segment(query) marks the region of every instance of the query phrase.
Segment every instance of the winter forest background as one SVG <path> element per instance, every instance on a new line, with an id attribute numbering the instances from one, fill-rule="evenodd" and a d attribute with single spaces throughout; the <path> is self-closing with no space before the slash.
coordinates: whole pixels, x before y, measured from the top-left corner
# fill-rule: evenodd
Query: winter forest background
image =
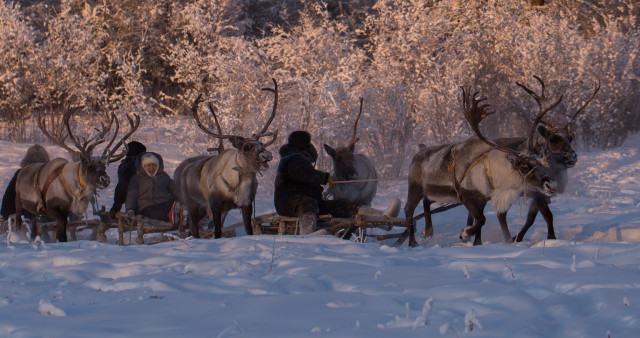
<path id="1" fill-rule="evenodd" d="M 327 0 L 182 0 L 134 1 L 27 0 L 2 2 L 0 9 L 0 139 L 18 142 L 45 142 L 34 121 L 40 113 L 55 123 L 65 111 L 76 110 L 76 127 L 85 131 L 113 111 L 121 117 L 134 111 L 144 119 L 135 140 L 175 143 L 186 156 L 204 153 L 207 137 L 197 128 L 190 115 L 191 105 L 199 93 L 217 108 L 223 132 L 249 136 L 263 126 L 270 112 L 272 97 L 259 89 L 270 85 L 272 76 L 281 86 L 278 112 L 271 129 L 280 129 L 280 142 L 294 129 L 308 129 L 317 144 L 345 145 L 350 138 L 360 96 L 364 98 L 363 116 L 360 120 L 358 151 L 370 155 L 382 177 L 402 176 L 419 143 L 430 145 L 459 140 L 471 134 L 459 110 L 460 85 L 470 85 L 481 92 L 498 113 L 488 118 L 482 127 L 490 137 L 524 136 L 538 107 L 528 94 L 514 84 L 518 81 L 538 90 L 533 74 L 545 80 L 549 93 L 564 93 L 564 101 L 545 119 L 562 126 L 590 95 L 599 80 L 602 89 L 576 121 L 578 150 L 608 149 L 620 145 L 627 135 L 640 129 L 640 59 L 640 5 L 637 0 L 586 1 L 582 0 L 514 1 L 486 0 Z M 158 126 L 173 126 L 173 131 L 159 135 Z M 330 161 L 323 155 L 318 166 L 328 170 Z"/>

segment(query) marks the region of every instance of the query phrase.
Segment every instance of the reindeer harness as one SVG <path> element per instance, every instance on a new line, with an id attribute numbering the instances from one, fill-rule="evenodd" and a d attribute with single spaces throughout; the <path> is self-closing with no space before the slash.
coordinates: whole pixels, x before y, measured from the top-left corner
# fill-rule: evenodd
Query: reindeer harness
<path id="1" fill-rule="evenodd" d="M 56 178 L 59 178 L 68 196 L 73 199 L 82 196 L 86 191 L 86 185 L 82 177 L 81 172 L 82 167 L 80 164 L 78 167 L 78 182 L 81 186 L 81 190 L 77 193 L 73 192 L 62 175 L 61 176 L 62 171 L 67 163 L 64 163 L 57 167 L 50 173 L 41 189 L 37 178 L 39 177 L 40 171 L 44 166 L 39 167 L 34 184 L 35 191 L 40 191 L 41 204 L 42 210 L 46 210 L 46 196 L 50 186 Z"/>
<path id="2" fill-rule="evenodd" d="M 238 172 L 238 182 L 236 186 L 232 187 L 226 179 L 221 175 L 224 171 L 224 167 L 220 170 L 217 171 L 213 178 L 214 181 L 219 178 L 231 194 L 235 194 L 237 189 L 242 183 L 244 178 L 252 178 L 251 172 L 246 171 L 241 167 L 237 166 L 232 168 L 233 170 Z M 210 158 L 201 163 L 199 170 L 200 174 L 200 188 L 203 193 L 206 203 L 206 210 L 209 217 L 212 217 L 212 212 L 210 209 L 209 197 L 206 193 L 208 190 L 206 177 L 203 173 L 204 165 Z M 237 157 L 237 153 L 234 155 Z M 236 163 L 238 162 L 236 157 Z"/>
<path id="3" fill-rule="evenodd" d="M 460 194 L 459 189 L 461 184 L 467 176 L 473 167 L 480 163 L 482 161 L 484 165 L 487 178 L 490 185 L 492 189 L 495 189 L 494 186 L 490 168 L 490 164 L 488 158 L 489 151 L 483 153 L 476 158 L 467 168 L 462 176 L 458 182 L 455 173 L 455 169 L 456 163 L 455 156 L 456 146 L 452 146 L 450 152 L 450 158 L 448 164 L 448 171 L 450 176 L 453 183 L 454 190 L 456 193 L 457 198 L 457 202 L 460 203 Z"/>

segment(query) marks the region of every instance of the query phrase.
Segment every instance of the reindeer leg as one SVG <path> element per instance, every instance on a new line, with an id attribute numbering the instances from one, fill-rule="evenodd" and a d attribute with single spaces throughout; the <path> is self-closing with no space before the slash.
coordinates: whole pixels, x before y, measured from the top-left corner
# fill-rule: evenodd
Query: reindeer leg
<path id="1" fill-rule="evenodd" d="M 476 232 L 475 236 L 474 237 L 474 241 L 473 245 L 475 246 L 478 245 L 482 245 L 481 232 L 481 227 L 483 226 L 480 226 Z"/>
<path id="2" fill-rule="evenodd" d="M 466 226 L 469 227 L 473 226 L 474 220 L 475 220 L 473 216 L 472 217 L 471 213 L 468 213 L 467 222 Z"/>
<path id="3" fill-rule="evenodd" d="M 548 232 L 547 239 L 556 239 L 553 222 L 553 215 L 546 201 L 538 201 L 537 200 L 540 213 L 542 214 L 547 224 Z"/>
<path id="4" fill-rule="evenodd" d="M 217 209 L 213 209 L 213 213 L 214 231 L 214 238 L 217 239 L 222 237 L 223 216 L 222 214 L 223 214 L 222 210 L 215 208 Z"/>
<path id="5" fill-rule="evenodd" d="M 188 209 L 190 221 L 190 227 L 192 235 L 195 238 L 200 238 L 199 228 L 198 224 L 200 219 L 199 207 L 196 203 L 195 208 L 188 204 Z"/>
<path id="6" fill-rule="evenodd" d="M 507 243 L 512 243 L 513 239 L 511 235 L 508 227 L 507 218 L 507 212 L 509 211 L 504 211 L 506 212 L 498 213 L 497 215 L 501 228 L 504 240 Z"/>
<path id="7" fill-rule="evenodd" d="M 241 208 L 242 212 L 243 221 L 245 229 L 246 234 L 249 235 L 253 235 L 253 230 L 251 222 L 252 209 L 252 205 L 250 203 L 249 205 Z"/>
<path id="8" fill-rule="evenodd" d="M 434 232 L 433 227 L 430 205 L 434 202 L 429 201 L 425 196 L 422 200 L 425 217 L 425 227 L 423 230 L 423 238 L 428 238 L 432 236 Z"/>
<path id="9" fill-rule="evenodd" d="M 421 189 L 418 185 L 410 184 L 408 190 L 408 197 L 404 209 L 406 220 L 407 231 L 410 239 L 409 244 L 410 247 L 414 247 L 417 246 L 417 242 L 415 238 L 416 225 L 415 225 L 413 217 L 415 209 L 420 201 L 422 197 Z M 425 209 L 425 216 L 426 214 L 426 207 Z"/>
<path id="10" fill-rule="evenodd" d="M 460 240 L 467 241 L 470 237 L 475 235 L 474 241 L 474 245 L 481 245 L 481 227 L 486 223 L 486 218 L 483 213 L 486 205 L 487 201 L 482 201 L 470 199 L 465 201 L 461 201 L 467 208 L 469 213 L 474 217 L 475 221 L 474 225 L 470 227 L 466 226 L 462 231 L 460 235 Z"/>
<path id="11" fill-rule="evenodd" d="M 56 219 L 56 238 L 58 242 L 67 242 L 67 235 L 66 231 L 67 221 L 68 215 L 56 209 L 50 209 L 47 213 L 48 216 Z"/>
<path id="12" fill-rule="evenodd" d="M 22 221 L 22 217 L 23 211 L 22 201 L 18 194 L 16 195 L 15 204 L 16 209 L 15 216 L 15 221 L 14 230 L 17 231 L 21 230 L 23 225 Z"/>
<path id="13" fill-rule="evenodd" d="M 527 219 L 523 227 L 517 235 L 515 239 L 516 242 L 520 242 L 523 240 L 524 236 L 528 230 L 533 224 L 539 210 L 538 204 L 535 198 L 534 199 L 530 205 L 529 211 L 527 217 Z"/>

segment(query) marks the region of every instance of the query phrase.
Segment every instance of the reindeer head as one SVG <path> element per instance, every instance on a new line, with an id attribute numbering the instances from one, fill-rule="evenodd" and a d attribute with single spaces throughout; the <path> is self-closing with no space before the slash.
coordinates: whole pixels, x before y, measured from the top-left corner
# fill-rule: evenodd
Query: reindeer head
<path id="1" fill-rule="evenodd" d="M 532 156 L 517 156 L 507 155 L 508 160 L 512 165 L 522 176 L 528 187 L 533 187 L 533 188 L 546 196 L 551 197 L 555 195 L 558 191 L 558 185 L 548 163 L 543 159 Z"/>
<path id="2" fill-rule="evenodd" d="M 600 89 L 600 83 L 596 82 L 596 87 L 590 98 L 573 114 L 569 115 L 570 121 L 563 127 L 557 128 L 541 119 L 541 115 L 535 119 L 533 128 L 540 123 L 543 123 L 537 127 L 538 132 L 542 138 L 542 141 L 537 143 L 533 142 L 533 133 L 530 133 L 529 138 L 530 141 L 529 146 L 532 153 L 542 154 L 547 159 L 551 158 L 557 163 L 559 163 L 568 168 L 575 166 L 577 159 L 577 154 L 571 145 L 575 136 L 571 126 L 575 121 L 577 117 L 592 100 Z M 517 85 L 521 87 L 535 99 L 539 106 L 541 112 L 546 105 L 552 105 L 549 109 L 556 105 L 563 99 L 559 95 L 559 99 L 547 98 L 545 92 L 545 85 L 543 81 L 540 77 L 534 75 L 534 78 L 541 84 L 541 94 L 539 95 L 520 83 L 516 82 Z"/>
<path id="3" fill-rule="evenodd" d="M 479 128 L 479 124 L 484 118 L 496 112 L 488 110 L 490 104 L 479 104 L 487 98 L 476 98 L 478 92 L 470 95 L 470 88 L 461 87 L 463 94 L 463 102 L 462 107 L 465 118 L 478 138 L 491 147 L 505 153 L 514 170 L 522 176 L 527 187 L 535 189 L 547 196 L 554 196 L 557 192 L 558 186 L 556 181 L 547 161 L 542 158 L 538 158 L 525 152 L 518 152 L 499 145 L 487 139 L 481 132 Z M 559 103 L 561 96 L 555 96 L 552 98 L 540 98 L 545 100 L 541 106 L 541 110 L 534 123 L 534 127 L 545 114 Z"/>
<path id="4" fill-rule="evenodd" d="M 140 120 L 139 116 L 134 114 L 135 118 L 127 115 L 131 129 L 120 141 L 113 146 L 119 130 L 119 121 L 112 112 L 108 123 L 101 122 L 101 129 L 94 129 L 98 132 L 86 138 L 82 137 L 82 142 L 73 134 L 70 122 L 73 111 L 66 112 L 62 119 L 62 124 L 65 128 L 54 128 L 51 133 L 47 128 L 45 118 L 42 114 L 38 116 L 38 124 L 44 135 L 57 145 L 68 151 L 72 158 L 77 156 L 77 162 L 81 163 L 79 174 L 83 174 L 86 185 L 104 189 L 110 184 L 110 178 L 106 172 L 106 166 L 110 163 L 117 161 L 125 155 L 125 149 L 118 154 L 114 155 L 117 149 L 122 146 L 123 142 L 139 127 Z M 102 155 L 98 157 L 93 157 L 92 153 L 95 147 L 100 144 L 106 142 L 106 137 L 114 124 L 115 120 L 115 130 L 111 139 L 103 151 Z M 76 149 L 71 148 L 65 141 L 69 138 Z"/>
<path id="5" fill-rule="evenodd" d="M 325 143 L 323 146 L 328 155 L 332 158 L 335 175 L 338 178 L 342 180 L 351 180 L 356 174 L 355 159 L 354 154 L 355 148 L 355 144 L 360 139 L 356 137 L 357 133 L 357 125 L 362 112 L 363 102 L 362 96 L 360 99 L 360 110 L 354 123 L 352 139 L 347 146 L 335 149 Z"/>
<path id="6" fill-rule="evenodd" d="M 343 180 L 348 180 L 352 179 L 356 174 L 354 151 L 355 146 L 356 145 L 352 144 L 346 147 L 342 147 L 335 149 L 325 143 L 323 146 L 328 155 L 332 158 L 335 176 Z"/>
<path id="7" fill-rule="evenodd" d="M 104 189 L 108 187 L 110 183 L 110 178 L 106 172 L 106 161 L 99 159 L 92 159 L 87 162 L 83 157 L 81 160 L 82 164 L 82 168 L 84 168 L 84 172 L 88 185 L 94 186 L 100 189 Z"/>
<path id="8" fill-rule="evenodd" d="M 250 138 L 245 138 L 238 136 L 230 137 L 230 140 L 234 148 L 238 150 L 240 165 L 246 170 L 251 172 L 264 171 L 268 170 L 269 166 L 268 162 L 273 159 L 271 152 L 266 149 L 266 145 L 256 139 Z"/>
<path id="9" fill-rule="evenodd" d="M 215 132 L 211 130 L 202 123 L 198 115 L 198 106 L 202 99 L 201 94 L 197 97 L 192 106 L 192 114 L 199 128 L 212 137 L 221 139 L 217 151 L 220 152 L 224 151 L 222 140 L 227 139 L 231 142 L 232 146 L 238 150 L 238 163 L 243 171 L 250 172 L 266 171 L 269 167 L 268 162 L 273 159 L 272 153 L 265 148 L 274 143 L 277 137 L 278 131 L 268 132 L 268 129 L 276 114 L 278 98 L 278 86 L 276 80 L 272 78 L 274 84 L 274 88 L 262 88 L 262 90 L 274 93 L 274 100 L 272 112 L 265 126 L 258 132 L 247 138 L 237 135 L 223 134 L 213 106 L 209 103 L 208 107 L 218 131 Z M 266 137 L 272 137 L 269 141 L 263 143 L 260 139 Z"/>

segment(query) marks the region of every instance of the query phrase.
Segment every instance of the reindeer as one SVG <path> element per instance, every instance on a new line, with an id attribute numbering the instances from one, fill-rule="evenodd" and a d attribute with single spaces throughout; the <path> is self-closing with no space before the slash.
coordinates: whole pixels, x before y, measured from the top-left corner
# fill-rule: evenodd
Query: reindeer
<path id="1" fill-rule="evenodd" d="M 530 143 L 524 138 L 497 139 L 496 143 L 511 149 L 518 149 L 528 145 L 531 153 L 542 155 L 548 161 L 551 173 L 558 185 L 558 193 L 563 193 L 568 182 L 567 169 L 575 166 L 577 159 L 577 154 L 571 146 L 574 136 L 571 126 L 579 115 L 592 100 L 600 89 L 600 83 L 597 82 L 594 91 L 587 101 L 574 113 L 569 115 L 570 121 L 559 129 L 544 121 L 536 128 L 541 138 L 541 142 Z M 514 240 L 520 243 L 524 236 L 533 223 L 539 211 L 542 214 L 547 224 L 547 239 L 556 239 L 553 222 L 553 214 L 549 208 L 550 198 L 533 190 L 528 193 L 531 200 L 526 221 L 519 233 L 512 239 L 509 233 L 506 218 L 508 210 L 496 214 L 503 230 L 506 228 L 505 241 L 510 242 Z M 545 90 L 545 85 L 542 79 L 534 75 L 541 86 L 541 94 L 539 95 L 522 84 L 516 83 L 535 99 L 540 110 L 546 97 Z M 467 225 L 471 225 L 473 218 L 469 213 Z M 529 140 L 533 140 L 530 134 Z"/>
<path id="2" fill-rule="evenodd" d="M 363 98 L 360 98 L 360 109 L 353 127 L 353 136 L 347 146 L 335 149 L 326 144 L 323 145 L 326 152 L 332 159 L 334 176 L 337 181 L 366 180 L 373 180 L 377 179 L 377 173 L 373 164 L 365 155 L 354 153 L 355 143 L 359 141 L 357 137 L 357 124 L 362 112 Z M 363 182 L 338 184 L 334 187 L 330 188 L 330 193 L 336 198 L 343 198 L 359 205 L 370 206 L 377 192 L 377 181 L 367 181 Z"/>
<path id="3" fill-rule="evenodd" d="M 445 203 L 462 203 L 473 217 L 476 224 L 466 226 L 459 237 L 464 240 L 475 234 L 474 245 L 481 244 L 481 228 L 486 220 L 482 212 L 488 200 L 498 212 L 504 212 L 526 190 L 536 190 L 547 196 L 555 194 L 556 184 L 543 161 L 527 155 L 501 146 L 485 138 L 479 129 L 479 123 L 487 116 L 495 112 L 488 110 L 489 104 L 479 104 L 487 98 L 476 98 L 477 92 L 470 96 L 470 89 L 461 88 L 463 98 L 462 107 L 464 115 L 476 135 L 462 142 L 423 148 L 414 156 L 409 168 L 408 195 L 404 210 L 406 215 L 407 229 L 410 239 L 410 246 L 417 246 L 413 213 L 418 203 L 423 200 L 426 221 L 424 237 L 433 235 L 430 205 L 434 202 Z M 560 102 L 561 97 L 556 96 L 543 102 L 544 108 L 537 117 L 534 126 L 551 109 Z"/>
<path id="4" fill-rule="evenodd" d="M 248 235 L 253 235 L 251 222 L 252 206 L 257 190 L 258 183 L 256 173 L 269 169 L 268 162 L 272 160 L 273 156 L 266 148 L 276 140 L 278 132 L 267 132 L 277 110 L 278 88 L 276 80 L 272 79 L 275 88 L 261 88 L 274 93 L 274 101 L 271 115 L 262 130 L 248 138 L 237 135 L 226 135 L 214 132 L 205 126 L 198 117 L 198 106 L 201 101 L 201 95 L 192 104 L 192 114 L 199 128 L 213 138 L 228 139 L 235 149 L 222 150 L 219 145 L 220 154 L 210 156 L 200 156 L 186 159 L 177 167 L 174 176 L 174 180 L 180 189 L 190 217 L 192 235 L 196 238 L 200 237 L 198 222 L 205 216 L 212 220 L 214 225 L 214 238 L 220 238 L 222 234 L 222 227 L 228 211 L 237 208 L 241 208 L 245 230 Z M 269 141 L 264 143 L 259 140 L 264 137 L 272 137 Z M 209 105 L 210 112 L 216 120 L 214 109 Z"/>
<path id="5" fill-rule="evenodd" d="M 36 163 L 25 166 L 18 175 L 16 183 L 16 228 L 21 229 L 21 216 L 24 210 L 36 215 L 42 213 L 56 220 L 56 239 L 60 242 L 67 242 L 66 226 L 68 215 L 81 216 L 86 212 L 89 202 L 97 188 L 105 189 L 109 184 L 111 179 L 106 172 L 106 165 L 123 157 L 125 152 L 114 155 L 116 151 L 131 134 L 138 128 L 140 120 L 139 116 L 135 115 L 135 120 L 127 115 L 132 129 L 112 148 L 111 147 L 117 136 L 119 123 L 114 113 L 107 124 L 102 123 L 102 130 L 87 139 L 83 139 L 82 143 L 73 135 L 70 124 L 70 118 L 74 111 L 70 111 L 63 116 L 62 122 L 66 128 L 66 132 L 50 133 L 47 129 L 45 119 L 41 114 L 38 118 L 38 125 L 47 138 L 70 153 L 76 152 L 66 142 L 67 137 L 80 153 L 80 160 L 76 162 L 70 162 L 61 158 L 57 158 L 45 163 Z M 99 158 L 91 158 L 91 153 L 96 146 L 105 142 L 114 121 L 116 121 L 116 129 L 110 141 Z M 31 232 L 31 240 L 35 239 L 37 232 L 35 228 Z"/>

